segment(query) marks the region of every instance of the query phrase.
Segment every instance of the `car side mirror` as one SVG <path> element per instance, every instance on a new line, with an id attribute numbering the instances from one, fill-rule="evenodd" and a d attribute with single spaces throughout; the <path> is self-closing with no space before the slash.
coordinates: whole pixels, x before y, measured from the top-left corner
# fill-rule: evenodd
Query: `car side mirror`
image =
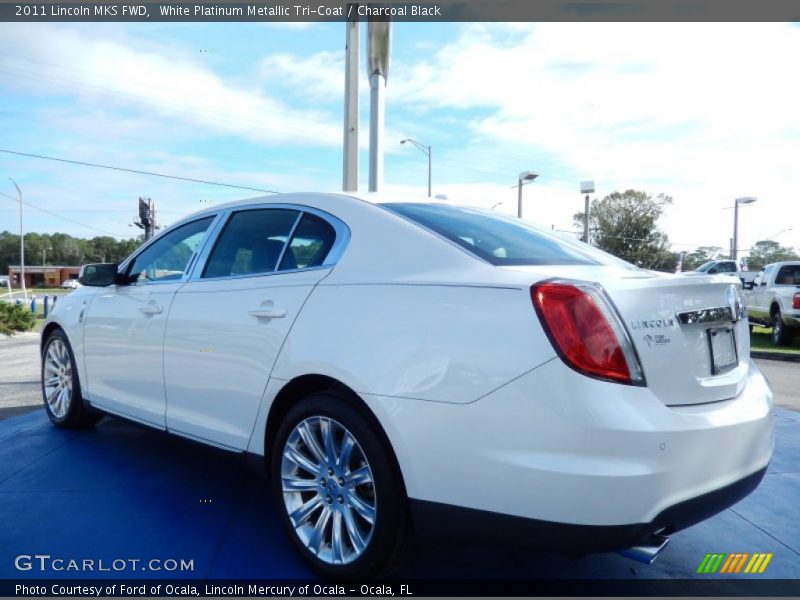
<path id="1" fill-rule="evenodd" d="M 743 289 L 752 290 L 755 284 L 753 283 L 755 282 L 743 282 Z"/>
<path id="2" fill-rule="evenodd" d="M 708 274 L 716 274 L 718 271 L 719 270 L 715 267 L 713 267 L 708 270 Z"/>
<path id="3" fill-rule="evenodd" d="M 117 282 L 118 270 L 118 265 L 115 263 L 99 263 L 84 265 L 81 269 L 78 281 L 84 286 L 97 287 L 106 287 Z"/>

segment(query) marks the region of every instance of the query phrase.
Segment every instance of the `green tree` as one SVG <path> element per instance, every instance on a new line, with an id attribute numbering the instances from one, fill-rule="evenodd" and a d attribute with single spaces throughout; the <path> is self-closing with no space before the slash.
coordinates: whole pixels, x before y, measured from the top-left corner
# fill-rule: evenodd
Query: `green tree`
<path id="1" fill-rule="evenodd" d="M 25 253 L 27 265 L 40 265 L 44 257 L 48 265 L 78 266 L 91 262 L 120 262 L 133 252 L 143 241 L 142 237 L 123 240 L 118 240 L 108 236 L 99 236 L 92 239 L 75 238 L 64 233 L 42 234 L 33 232 L 25 234 Z M 0 274 L 7 274 L 10 265 L 18 265 L 20 261 L 20 253 L 19 236 L 3 230 L 0 234 Z"/>
<path id="2" fill-rule="evenodd" d="M 748 268 L 751 270 L 760 270 L 767 264 L 780 261 L 796 260 L 800 260 L 800 258 L 793 248 L 781 246 L 779 243 L 771 240 L 762 240 L 755 243 L 751 249 L 748 259 Z"/>
<path id="3" fill-rule="evenodd" d="M 721 247 L 713 246 L 700 246 L 690 253 L 685 255 L 683 263 L 683 271 L 690 271 L 695 269 L 708 261 L 728 258 Z"/>
<path id="4" fill-rule="evenodd" d="M 654 196 L 643 191 L 630 189 L 623 192 L 615 192 L 599 200 L 595 200 L 591 203 L 589 224 L 590 242 L 595 246 L 629 262 L 645 268 L 661 268 L 665 270 L 673 270 L 675 255 L 668 251 L 669 244 L 667 235 L 658 229 L 657 223 L 667 206 L 672 203 L 672 198 L 663 194 Z M 574 214 L 575 225 L 582 228 L 583 224 L 583 212 Z"/>

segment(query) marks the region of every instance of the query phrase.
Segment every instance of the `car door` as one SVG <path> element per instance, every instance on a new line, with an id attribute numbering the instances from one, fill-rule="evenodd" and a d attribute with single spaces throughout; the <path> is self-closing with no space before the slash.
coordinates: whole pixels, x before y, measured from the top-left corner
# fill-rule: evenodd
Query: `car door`
<path id="1" fill-rule="evenodd" d="M 771 288 L 771 283 L 774 273 L 774 265 L 767 265 L 764 269 L 760 276 L 760 283 L 758 287 L 754 288 L 756 291 L 756 302 L 758 318 L 769 321 L 770 317 L 769 310 L 772 297 Z"/>
<path id="2" fill-rule="evenodd" d="M 126 285 L 113 285 L 98 291 L 85 315 L 84 352 L 87 378 L 85 392 L 91 403 L 103 409 L 161 428 L 165 428 L 165 406 L 163 372 L 163 346 L 166 318 L 175 293 L 186 279 L 187 269 L 196 255 L 214 218 L 210 216 L 192 221 L 165 233 L 146 247 L 121 268 L 131 282 Z"/>
<path id="3" fill-rule="evenodd" d="M 170 431 L 233 449 L 243 450 L 247 447 L 271 370 L 289 330 L 314 286 L 329 273 L 331 250 L 342 235 L 336 234 L 342 223 L 296 207 L 241 209 L 232 212 L 214 244 L 200 261 L 188 283 L 177 292 L 169 315 L 164 353 L 167 412 L 167 426 Z"/>

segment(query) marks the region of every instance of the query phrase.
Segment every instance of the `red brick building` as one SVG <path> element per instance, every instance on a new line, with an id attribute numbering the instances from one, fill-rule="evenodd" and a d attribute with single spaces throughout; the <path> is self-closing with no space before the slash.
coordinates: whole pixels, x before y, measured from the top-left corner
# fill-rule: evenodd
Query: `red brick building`
<path id="1" fill-rule="evenodd" d="M 50 287 L 57 288 L 65 281 L 69 279 L 77 279 L 81 267 L 77 266 L 29 266 L 25 265 L 25 284 L 26 288 L 42 287 Z M 9 266 L 9 279 L 12 287 L 16 288 L 20 288 L 20 266 Z"/>

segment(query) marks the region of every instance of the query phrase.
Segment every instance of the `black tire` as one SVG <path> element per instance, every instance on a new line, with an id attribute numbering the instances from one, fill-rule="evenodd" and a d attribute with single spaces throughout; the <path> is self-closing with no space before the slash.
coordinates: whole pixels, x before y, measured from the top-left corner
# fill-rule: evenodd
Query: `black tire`
<path id="1" fill-rule="evenodd" d="M 791 345 L 793 338 L 794 330 L 783 323 L 780 310 L 777 310 L 772 313 L 772 340 L 775 345 L 782 346 L 787 346 Z"/>
<path id="2" fill-rule="evenodd" d="M 88 406 L 83 400 L 73 352 L 66 336 L 62 330 L 56 329 L 48 337 L 43 347 L 41 362 L 41 387 L 44 406 L 48 416 L 53 424 L 62 428 L 74 429 L 88 427 L 95 424 L 103 417 L 102 413 Z M 58 373 L 53 369 L 58 366 Z M 56 385 L 45 385 L 52 382 Z"/>
<path id="3" fill-rule="evenodd" d="M 409 527 L 408 504 L 401 476 L 393 460 L 388 444 L 377 430 L 377 423 L 363 414 L 354 402 L 332 393 L 318 393 L 303 399 L 290 409 L 280 425 L 274 440 L 270 461 L 273 496 L 283 524 L 299 552 L 316 572 L 331 578 L 361 578 L 377 576 L 395 562 L 407 547 Z M 326 459 L 332 455 L 324 449 L 324 422 L 332 432 L 334 454 L 341 458 L 345 438 L 349 434 L 354 441 L 347 466 Z M 315 466 L 315 474 L 285 455 L 292 450 L 312 459 L 306 466 Z M 351 485 L 349 477 L 358 472 L 370 474 L 371 484 Z M 314 487 L 303 492 L 287 489 L 284 494 L 284 481 L 288 482 L 307 481 L 301 485 Z M 371 501 L 374 508 L 374 520 L 372 524 L 362 518 L 361 509 Z M 304 518 L 290 517 L 301 506 L 305 507 L 317 502 Z M 338 561 L 333 541 L 333 530 L 338 525 L 340 537 Z M 304 442 L 310 433 L 317 445 L 317 454 Z M 314 523 L 321 532 L 319 544 L 314 544 Z M 354 540 L 365 541 L 364 547 L 359 551 Z M 355 534 L 350 533 L 349 524 L 358 528 Z"/>

